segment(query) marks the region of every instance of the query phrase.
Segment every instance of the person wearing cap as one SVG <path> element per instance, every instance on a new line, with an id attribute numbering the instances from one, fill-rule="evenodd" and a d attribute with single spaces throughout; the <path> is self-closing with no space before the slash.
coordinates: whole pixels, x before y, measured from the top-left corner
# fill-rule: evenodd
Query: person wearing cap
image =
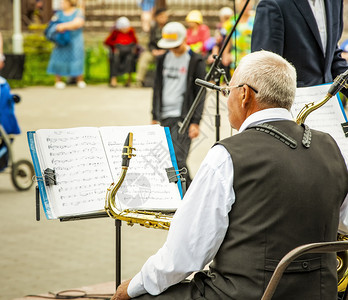
<path id="1" fill-rule="evenodd" d="M 155 11 L 154 16 L 154 22 L 152 26 L 151 26 L 148 46 L 146 51 L 142 52 L 140 56 L 138 61 L 136 78 L 137 78 L 137 86 L 141 87 L 145 86 L 145 78 L 147 73 L 148 67 L 151 62 L 154 62 L 155 58 L 165 53 L 165 50 L 158 47 L 157 43 L 161 38 L 163 26 L 168 22 L 168 11 L 164 8 L 160 8 Z"/>
<path id="2" fill-rule="evenodd" d="M 115 26 L 106 39 L 105 38 L 104 44 L 110 48 L 110 56 L 109 60 L 110 64 L 110 81 L 109 83 L 110 87 L 117 87 L 117 77 L 122 75 L 127 74 L 126 84 L 124 85 L 129 86 L 131 82 L 131 73 L 135 71 L 136 60 L 137 44 L 137 38 L 134 30 L 131 26 L 128 18 L 123 16 L 116 20 Z"/>
<path id="3" fill-rule="evenodd" d="M 279 55 L 266 51 L 257 51 L 243 57 L 234 73 L 229 86 L 229 96 L 227 100 L 228 118 L 231 126 L 240 132 L 215 144 L 208 152 L 174 216 L 164 245 L 146 261 L 141 270 L 132 279 L 121 284 L 111 300 L 124 300 L 132 298 L 139 300 L 163 299 L 202 300 L 260 300 L 274 270 L 282 257 L 298 246 L 311 243 L 336 241 L 338 230 L 346 234 L 348 230 L 348 174 L 347 165 L 336 142 L 329 134 L 305 128 L 293 121 L 290 111 L 296 92 L 296 72 L 294 67 Z M 337 267 L 336 253 L 312 253 L 292 261 L 279 283 L 272 300 L 328 300 L 337 299 Z M 303 142 L 306 136 L 311 136 L 310 143 Z M 193 273 L 192 280 L 183 280 Z M 208 270 L 203 270 L 208 263 Z"/>
<path id="4" fill-rule="evenodd" d="M 185 19 L 188 27 L 187 30 L 187 37 L 186 42 L 191 48 L 194 52 L 202 54 L 203 56 L 206 54 L 206 50 L 204 46 L 205 42 L 210 39 L 210 30 L 208 26 L 203 23 L 203 18 L 201 12 L 198 10 L 193 10 L 188 13 Z"/>
<path id="5" fill-rule="evenodd" d="M 170 22 L 163 27 L 162 36 L 158 43 L 159 48 L 170 50 L 163 55 L 158 57 L 157 61 L 153 91 L 152 118 L 154 124 L 159 123 L 163 126 L 170 128 L 172 138 L 179 170 L 186 167 L 187 173 L 183 175 L 186 181 L 187 187 L 190 185 L 191 179 L 189 171 L 186 163 L 192 139 L 199 135 L 199 125 L 202 115 L 204 104 L 204 99 L 200 102 L 191 119 L 187 131 L 183 134 L 179 134 L 179 123 L 183 121 L 191 107 L 200 89 L 195 83 L 196 78 L 204 79 L 205 75 L 205 63 L 202 56 L 192 51 L 186 42 L 186 29 L 183 24 L 176 22 Z"/>
<path id="6" fill-rule="evenodd" d="M 233 16 L 233 10 L 229 7 L 222 7 L 219 11 L 219 17 L 221 25 L 221 26 Z"/>
<path id="7" fill-rule="evenodd" d="M 343 0 L 261 0 L 257 6 L 251 44 L 251 51 L 257 51 L 261 49 L 272 51 L 284 57 L 294 65 L 297 71 L 297 83 L 298 87 L 307 87 L 331 82 L 339 75 L 347 71 L 348 65 L 341 55 L 342 50 L 338 48 L 338 43 L 341 38 L 343 27 Z M 341 92 L 348 96 L 348 89 L 342 89 Z"/>

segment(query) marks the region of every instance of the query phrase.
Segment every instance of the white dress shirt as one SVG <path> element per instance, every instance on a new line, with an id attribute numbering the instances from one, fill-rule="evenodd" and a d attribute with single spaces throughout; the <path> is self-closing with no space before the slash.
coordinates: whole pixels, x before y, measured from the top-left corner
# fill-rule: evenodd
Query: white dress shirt
<path id="1" fill-rule="evenodd" d="M 234 170 L 231 156 L 223 146 L 217 145 L 209 150 L 186 194 L 180 207 L 176 212 L 173 218 L 166 242 L 157 253 L 149 258 L 140 271 L 131 281 L 127 290 L 130 297 L 135 297 L 145 293 L 155 295 L 159 294 L 171 286 L 181 281 L 193 272 L 201 270 L 214 258 L 225 236 L 229 223 L 228 215 L 235 201 L 235 195 L 233 187 Z M 285 109 L 273 108 L 257 112 L 248 117 L 241 126 L 239 133 L 249 126 L 264 122 L 282 120 L 292 120 L 292 115 Z M 341 216 L 340 229 L 348 233 L 348 203 L 347 196 L 341 210 Z"/>
<path id="2" fill-rule="evenodd" d="M 326 53 L 327 39 L 327 30 L 325 5 L 324 0 L 308 0 L 309 3 L 317 23 L 318 28 L 320 35 L 323 48 L 324 52 L 324 54 Z"/>

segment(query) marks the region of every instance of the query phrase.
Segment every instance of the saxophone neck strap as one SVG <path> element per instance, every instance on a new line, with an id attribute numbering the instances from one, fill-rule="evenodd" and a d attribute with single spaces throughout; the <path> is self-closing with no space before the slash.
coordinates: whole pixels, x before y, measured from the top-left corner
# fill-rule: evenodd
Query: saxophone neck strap
<path id="1" fill-rule="evenodd" d="M 266 123 L 262 123 L 257 125 L 251 126 L 247 129 L 254 129 L 260 132 L 263 132 L 270 135 L 283 143 L 288 146 L 292 149 L 296 149 L 297 147 L 297 141 L 293 138 L 285 133 L 281 131 L 276 127 L 270 124 Z M 302 140 L 302 144 L 305 148 L 309 148 L 310 147 L 311 139 L 311 133 L 310 128 L 306 125 L 304 124 L 300 125 L 304 128 L 304 132 Z"/>

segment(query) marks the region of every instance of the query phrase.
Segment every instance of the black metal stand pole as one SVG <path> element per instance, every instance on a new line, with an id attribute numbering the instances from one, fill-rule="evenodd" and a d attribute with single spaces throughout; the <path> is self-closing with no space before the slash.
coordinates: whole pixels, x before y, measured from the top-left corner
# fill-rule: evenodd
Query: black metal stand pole
<path id="1" fill-rule="evenodd" d="M 121 220 L 116 219 L 115 222 L 115 233 L 116 243 L 115 241 L 116 247 L 115 256 L 116 258 L 115 263 L 116 285 L 115 291 L 121 282 L 121 227 L 122 223 Z M 69 221 L 87 219 L 105 217 L 109 216 L 106 213 L 92 214 L 80 216 L 75 216 L 71 217 L 61 218 L 60 219 L 61 222 L 65 221 Z M 40 222 L 40 199 L 39 188 L 40 187 L 36 186 L 36 195 L 35 199 L 36 213 L 36 220 Z"/>
<path id="2" fill-rule="evenodd" d="M 218 91 L 216 91 L 216 114 L 215 118 L 216 136 L 216 142 L 220 140 L 220 131 L 221 117 L 219 113 L 219 96 L 220 92 Z M 216 85 L 220 85 L 220 78 L 216 78 L 215 81 L 215 83 Z"/>
<path id="3" fill-rule="evenodd" d="M 36 213 L 36 221 L 40 221 L 40 199 L 39 188 L 37 185 L 35 191 L 37 192 L 35 193 L 36 197 L 35 201 Z"/>
<path id="4" fill-rule="evenodd" d="M 220 92 L 218 91 L 216 91 L 216 113 L 215 117 L 216 137 L 216 141 L 219 141 L 220 139 L 221 116 L 220 113 L 219 114 Z M 216 67 L 213 77 L 214 79 L 215 85 L 219 86 L 220 84 L 221 77 L 223 77 L 223 79 L 227 84 L 228 82 L 228 81 L 225 70 L 222 68 L 220 68 Z M 217 56 L 213 58 L 217 59 Z"/>
<path id="5" fill-rule="evenodd" d="M 116 267 L 116 290 L 119 285 L 120 285 L 121 281 L 121 224 L 122 226 L 121 220 L 116 219 L 115 221 L 116 237 Z"/>

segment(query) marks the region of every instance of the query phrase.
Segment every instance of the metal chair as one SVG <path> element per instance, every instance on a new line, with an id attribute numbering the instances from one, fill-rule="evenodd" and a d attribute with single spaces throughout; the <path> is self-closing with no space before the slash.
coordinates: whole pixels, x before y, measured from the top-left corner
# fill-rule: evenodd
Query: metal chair
<path id="1" fill-rule="evenodd" d="M 275 291 L 284 272 L 290 263 L 295 259 L 300 256 L 304 254 L 313 253 L 318 253 L 337 252 L 344 251 L 348 250 L 348 241 L 336 241 L 332 242 L 326 242 L 306 244 L 298 247 L 292 250 L 284 256 L 278 264 L 265 290 L 261 300 L 271 300 Z"/>

